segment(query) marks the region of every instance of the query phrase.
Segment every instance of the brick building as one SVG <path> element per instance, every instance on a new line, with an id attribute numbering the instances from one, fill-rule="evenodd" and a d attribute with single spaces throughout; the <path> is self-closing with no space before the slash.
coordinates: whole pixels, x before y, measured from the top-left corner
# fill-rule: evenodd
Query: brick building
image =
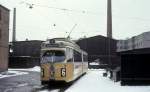
<path id="1" fill-rule="evenodd" d="M 8 47 L 9 35 L 9 10 L 3 6 L 1 4 L 0 6 L 0 72 L 3 71 L 7 70 L 8 66 L 8 53 L 9 45 Z"/>

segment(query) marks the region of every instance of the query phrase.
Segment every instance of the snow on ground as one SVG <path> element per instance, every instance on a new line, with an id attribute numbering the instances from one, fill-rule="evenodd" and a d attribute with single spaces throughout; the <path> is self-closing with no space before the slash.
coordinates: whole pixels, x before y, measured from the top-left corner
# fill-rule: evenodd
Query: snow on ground
<path id="1" fill-rule="evenodd" d="M 8 71 L 1 73 L 0 74 L 0 79 L 8 77 L 11 77 L 21 75 L 28 74 L 28 72 L 22 72 L 25 71 L 29 71 L 40 72 L 40 67 L 38 66 L 34 66 L 36 67 L 25 69 L 8 69 Z"/>
<path id="2" fill-rule="evenodd" d="M 31 71 L 36 72 L 40 72 L 41 70 L 39 66 L 36 66 L 32 68 L 22 69 L 9 69 L 7 70 L 11 70 L 24 71 Z"/>
<path id="3" fill-rule="evenodd" d="M 60 92 L 60 90 L 58 89 L 54 90 L 50 90 L 52 91 L 48 90 L 38 91 L 39 92 Z"/>
<path id="4" fill-rule="evenodd" d="M 27 72 L 16 71 L 8 70 L 9 71 L 0 73 L 0 79 L 10 77 L 21 75 L 28 74 Z"/>
<path id="5" fill-rule="evenodd" d="M 150 92 L 150 86 L 120 86 L 120 82 L 114 82 L 108 78 L 107 77 L 103 77 L 102 74 L 105 71 L 103 70 L 89 70 L 88 73 L 71 86 L 70 88 L 65 91 L 66 92 Z"/>
<path id="6" fill-rule="evenodd" d="M 90 65 L 99 65 L 99 63 L 97 62 L 91 62 Z"/>

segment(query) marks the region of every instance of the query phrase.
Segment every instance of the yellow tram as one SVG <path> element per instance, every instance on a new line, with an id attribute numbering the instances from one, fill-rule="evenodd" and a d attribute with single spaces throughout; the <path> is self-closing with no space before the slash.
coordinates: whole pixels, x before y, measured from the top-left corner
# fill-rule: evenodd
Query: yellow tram
<path id="1" fill-rule="evenodd" d="M 44 84 L 53 81 L 59 81 L 70 82 L 76 79 L 80 76 L 87 72 L 88 68 L 88 66 L 87 53 L 85 51 L 81 50 L 79 46 L 72 41 L 66 38 L 55 38 L 53 39 L 47 40 L 47 41 L 42 43 L 41 50 L 41 83 Z"/>

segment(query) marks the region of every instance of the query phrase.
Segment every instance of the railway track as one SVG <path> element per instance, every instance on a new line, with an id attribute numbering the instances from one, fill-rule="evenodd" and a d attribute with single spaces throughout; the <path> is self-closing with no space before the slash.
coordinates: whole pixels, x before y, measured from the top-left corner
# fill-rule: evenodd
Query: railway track
<path id="1" fill-rule="evenodd" d="M 51 84 L 42 86 L 38 86 L 34 87 L 32 92 L 44 92 L 42 91 L 46 92 L 44 91 L 51 92 L 65 92 L 65 90 L 66 90 L 73 84 L 68 84 L 62 83 L 64 84 Z"/>
<path id="2" fill-rule="evenodd" d="M 65 90 L 66 90 L 73 85 L 82 77 L 87 73 L 85 73 L 83 74 L 78 78 L 72 82 L 68 83 L 63 83 L 65 82 L 59 83 L 54 83 L 46 85 L 45 85 L 34 87 L 34 91 L 31 92 L 65 92 Z"/>

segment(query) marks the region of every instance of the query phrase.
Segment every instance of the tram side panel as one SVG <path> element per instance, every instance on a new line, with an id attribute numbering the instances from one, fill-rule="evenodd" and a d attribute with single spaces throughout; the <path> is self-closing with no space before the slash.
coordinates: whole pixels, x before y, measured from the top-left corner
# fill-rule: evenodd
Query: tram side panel
<path id="1" fill-rule="evenodd" d="M 67 47 L 66 50 L 66 58 L 67 70 L 66 75 L 67 73 L 67 81 L 65 82 L 69 82 L 74 80 L 74 63 L 73 59 L 74 55 L 73 53 L 73 49 L 69 47 Z"/>
<path id="2" fill-rule="evenodd" d="M 83 71 L 82 57 L 81 53 L 74 50 L 74 79 L 75 79 L 82 75 Z"/>
<path id="3" fill-rule="evenodd" d="M 86 73 L 88 70 L 88 60 L 87 55 L 83 53 L 82 56 L 82 62 L 83 66 L 82 64 L 83 68 L 83 73 Z"/>

